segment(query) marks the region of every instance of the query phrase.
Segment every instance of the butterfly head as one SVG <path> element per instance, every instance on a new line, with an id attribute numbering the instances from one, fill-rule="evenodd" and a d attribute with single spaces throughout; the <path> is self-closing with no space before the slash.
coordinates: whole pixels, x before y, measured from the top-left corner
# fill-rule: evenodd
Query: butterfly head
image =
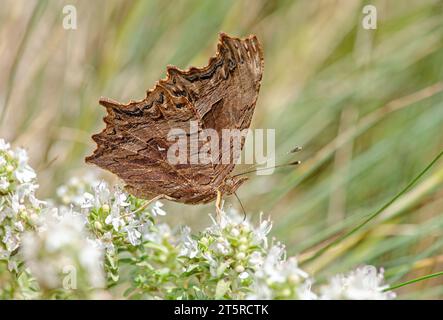
<path id="1" fill-rule="evenodd" d="M 220 191 L 224 194 L 232 194 L 249 178 L 245 177 L 227 177 L 224 181 L 222 185 L 220 187 Z"/>

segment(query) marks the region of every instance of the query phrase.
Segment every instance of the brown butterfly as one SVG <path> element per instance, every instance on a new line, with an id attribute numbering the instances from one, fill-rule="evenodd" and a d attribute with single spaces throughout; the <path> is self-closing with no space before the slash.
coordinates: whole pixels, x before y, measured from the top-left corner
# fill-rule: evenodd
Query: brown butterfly
<path id="1" fill-rule="evenodd" d="M 242 40 L 220 33 L 216 55 L 209 60 L 209 64 L 202 68 L 192 67 L 184 72 L 173 66 L 168 66 L 166 78 L 157 82 L 154 88 L 148 91 L 144 99 L 123 104 L 103 97 L 99 102 L 108 112 L 104 120 L 106 127 L 101 133 L 91 136 L 97 144 L 97 148 L 92 155 L 86 158 L 86 162 L 92 163 L 113 173 L 123 179 L 129 192 L 138 197 L 147 199 L 164 197 L 179 202 L 189 204 L 208 203 L 223 194 L 233 194 L 246 179 L 230 176 L 235 166 L 235 162 L 228 164 L 217 163 L 199 164 L 171 164 L 167 157 L 167 150 L 174 142 L 168 140 L 168 132 L 173 128 L 181 129 L 190 137 L 189 121 L 198 122 L 198 130 L 212 128 L 221 136 L 222 129 L 247 129 L 250 125 L 259 91 L 264 65 L 263 53 L 260 43 L 254 35 Z M 233 153 L 232 149 L 220 151 L 219 158 L 226 152 Z"/>

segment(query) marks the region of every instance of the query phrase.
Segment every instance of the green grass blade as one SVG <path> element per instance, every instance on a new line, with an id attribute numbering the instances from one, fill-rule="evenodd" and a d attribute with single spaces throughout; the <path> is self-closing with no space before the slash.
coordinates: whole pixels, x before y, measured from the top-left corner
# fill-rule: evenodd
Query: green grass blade
<path id="1" fill-rule="evenodd" d="M 392 204 L 400 197 L 412 187 L 426 172 L 430 170 L 433 165 L 443 156 L 443 149 L 415 178 L 414 178 L 414 179 L 394 197 L 360 224 L 347 233 L 341 236 L 324 247 L 316 252 L 313 256 L 309 258 L 302 262 L 303 263 L 309 262 L 316 259 L 322 255 L 327 251 L 358 231 L 362 228 L 373 219 L 376 217 Z"/>

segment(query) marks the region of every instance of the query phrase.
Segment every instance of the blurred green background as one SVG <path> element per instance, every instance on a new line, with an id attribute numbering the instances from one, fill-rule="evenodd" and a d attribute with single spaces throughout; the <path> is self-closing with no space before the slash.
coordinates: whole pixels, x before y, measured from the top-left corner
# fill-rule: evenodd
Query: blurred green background
<path id="1" fill-rule="evenodd" d="M 2 0 L 0 6 L 0 136 L 28 149 L 33 167 L 37 170 L 41 188 L 39 197 L 51 197 L 57 187 L 72 177 L 94 170 L 107 179 L 116 180 L 104 172 L 85 164 L 83 159 L 95 148 L 90 135 L 103 129 L 104 110 L 96 103 L 101 95 L 124 102 L 145 97 L 146 90 L 165 74 L 167 63 L 183 68 L 205 65 L 214 53 L 219 31 L 238 36 L 256 34 L 263 45 L 265 54 L 265 71 L 252 128 L 276 128 L 277 154 L 284 154 L 295 145 L 303 145 L 304 151 L 296 156 L 304 163 L 296 169 L 282 169 L 269 176 L 254 177 L 240 189 L 239 195 L 249 215 L 256 221 L 261 211 L 274 220 L 273 236 L 287 245 L 288 253 L 298 255 L 301 260 L 357 224 L 389 200 L 430 162 L 443 147 L 443 2 L 433 0 L 371 1 L 378 13 L 377 30 L 362 29 L 362 8 L 370 2 L 353 0 L 296 1 L 288 0 L 213 1 L 207 0 L 141 1 L 50 1 Z M 385 267 L 387 279 L 391 284 L 443 270 L 443 163 L 440 162 L 412 189 L 365 228 L 316 260 L 302 265 L 320 279 L 365 263 Z M 214 211 L 213 206 L 185 206 L 168 203 L 169 220 L 174 224 L 185 223 L 198 230 L 209 223 L 208 213 Z M 436 278 L 402 288 L 398 292 L 401 298 L 443 298 L 443 278 Z M 63 7 L 68 4 L 76 5 L 78 30 L 64 30 L 63 25 Z M 226 205 L 238 207 L 235 198 L 226 198 Z M 278 158 L 280 162 L 292 159 L 287 156 Z"/>

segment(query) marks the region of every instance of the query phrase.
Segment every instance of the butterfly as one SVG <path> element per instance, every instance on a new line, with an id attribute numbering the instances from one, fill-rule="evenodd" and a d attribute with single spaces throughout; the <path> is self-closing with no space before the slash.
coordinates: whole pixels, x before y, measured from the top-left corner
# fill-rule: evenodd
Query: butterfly
<path id="1" fill-rule="evenodd" d="M 101 98 L 99 103 L 106 108 L 107 114 L 104 118 L 106 125 L 102 132 L 91 137 L 98 144 L 93 154 L 85 159 L 87 163 L 92 163 L 115 174 L 125 182 L 127 191 L 137 197 L 145 199 L 165 197 L 174 201 L 189 204 L 209 203 L 223 194 L 229 195 L 235 192 L 247 178 L 231 176 L 236 162 L 224 163 L 215 160 L 208 163 L 172 163 L 168 159 L 168 149 L 175 143 L 167 137 L 171 129 L 178 129 L 191 139 L 193 134 L 188 123 L 192 121 L 198 124 L 198 130 L 213 129 L 221 138 L 223 129 L 249 129 L 259 92 L 264 66 L 263 50 L 256 36 L 252 35 L 243 39 L 229 36 L 220 32 L 216 55 L 210 58 L 208 65 L 202 68 L 192 67 L 185 71 L 181 70 L 174 66 L 167 66 L 167 77 L 158 81 L 152 89 L 148 90 L 145 99 L 122 104 L 109 98 Z M 218 158 L 234 153 L 232 148 L 225 148 L 219 152 Z M 186 155 L 188 160 L 193 155 Z M 242 139 L 241 149 L 244 143 Z"/>

